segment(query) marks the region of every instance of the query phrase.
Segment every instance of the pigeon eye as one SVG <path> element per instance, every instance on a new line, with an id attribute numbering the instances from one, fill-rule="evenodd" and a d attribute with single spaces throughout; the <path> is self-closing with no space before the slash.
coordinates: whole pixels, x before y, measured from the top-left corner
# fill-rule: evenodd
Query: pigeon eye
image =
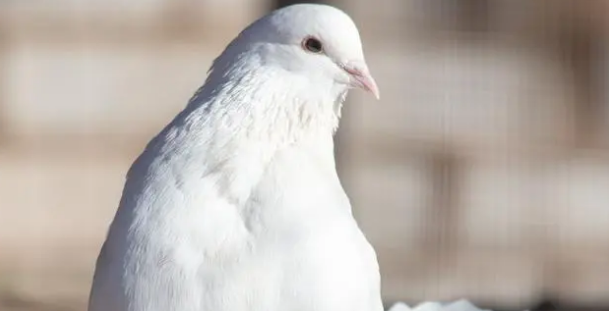
<path id="1" fill-rule="evenodd" d="M 318 54 L 322 52 L 323 52 L 323 47 L 322 42 L 317 39 L 312 37 L 308 37 L 303 40 L 303 41 L 302 45 L 304 49 L 312 53 Z"/>

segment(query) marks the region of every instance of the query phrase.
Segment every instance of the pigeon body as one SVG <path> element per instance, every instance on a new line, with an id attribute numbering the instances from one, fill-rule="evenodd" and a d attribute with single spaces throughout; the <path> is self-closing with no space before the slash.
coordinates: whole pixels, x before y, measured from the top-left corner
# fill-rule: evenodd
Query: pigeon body
<path id="1" fill-rule="evenodd" d="M 240 33 L 214 62 L 206 80 L 187 105 L 148 145 L 129 170 L 119 206 L 98 258 L 89 303 L 90 311 L 381 311 L 380 280 L 376 255 L 352 216 L 350 204 L 337 175 L 334 162 L 333 135 L 338 125 L 341 106 L 349 89 L 362 88 L 378 96 L 378 90 L 366 66 L 357 28 L 349 16 L 330 6 L 300 4 L 277 10 L 255 22 Z"/>

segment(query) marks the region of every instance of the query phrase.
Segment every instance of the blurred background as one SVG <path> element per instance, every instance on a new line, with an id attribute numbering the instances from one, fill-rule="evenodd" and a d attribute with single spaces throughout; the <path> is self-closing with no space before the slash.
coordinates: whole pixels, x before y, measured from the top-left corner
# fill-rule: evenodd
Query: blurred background
<path id="1" fill-rule="evenodd" d="M 360 92 L 351 92 L 337 140 L 338 169 L 353 203 L 356 216 L 379 256 L 386 302 L 450 301 L 466 297 L 479 306 L 501 310 L 609 310 L 609 0 L 327 0 L 348 12 L 359 25 L 368 61 L 381 89 L 382 101 Z M 126 171 L 147 141 L 180 110 L 205 78 L 206 71 L 215 55 L 246 25 L 268 11 L 297 1 L 263 0 L 17 0 L 0 2 L 0 311 L 85 310 L 94 262 L 118 203 Z"/>

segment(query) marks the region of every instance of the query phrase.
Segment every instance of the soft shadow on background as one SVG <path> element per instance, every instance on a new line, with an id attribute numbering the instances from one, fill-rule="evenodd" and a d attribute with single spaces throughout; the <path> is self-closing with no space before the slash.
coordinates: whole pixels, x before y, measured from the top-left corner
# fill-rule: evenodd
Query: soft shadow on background
<path id="1" fill-rule="evenodd" d="M 378 252 L 387 304 L 400 300 L 412 303 L 428 300 L 450 301 L 465 298 L 480 306 L 501 310 L 523 310 L 547 301 L 539 310 L 601 310 L 609 307 L 609 148 L 609 0 L 336 0 L 327 2 L 346 10 L 359 25 L 368 62 L 381 90 L 381 101 L 354 91 L 345 107 L 343 122 L 336 141 L 339 170 L 352 201 L 357 219 Z M 204 79 L 209 64 L 236 33 L 259 16 L 290 1 L 252 0 L 64 0 L 46 1 L 24 0 L 0 2 L 0 311 L 85 310 L 94 261 L 117 206 L 126 171 L 146 142 L 181 108 Z"/>

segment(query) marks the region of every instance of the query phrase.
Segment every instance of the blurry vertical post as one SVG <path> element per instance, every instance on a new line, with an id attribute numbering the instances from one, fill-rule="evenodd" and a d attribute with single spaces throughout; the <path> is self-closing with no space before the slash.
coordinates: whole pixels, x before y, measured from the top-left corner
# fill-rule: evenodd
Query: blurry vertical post
<path id="1" fill-rule="evenodd" d="M 7 76 L 3 74 L 0 77 L 0 146 L 2 145 L 3 141 L 6 137 L 7 132 L 5 127 L 8 122 L 5 120 L 6 116 L 6 104 L 5 100 L 7 100 L 6 87 L 7 82 L 4 78 Z M 0 71 L 4 72 L 7 60 L 6 57 L 6 46 L 8 27 L 4 24 L 0 22 Z"/>
<path id="2" fill-rule="evenodd" d="M 428 242 L 428 251 L 437 268 L 447 264 L 447 260 L 454 257 L 458 242 L 457 238 L 459 205 L 458 204 L 458 196 L 459 170 L 460 160 L 450 148 L 447 148 L 432 155 L 431 154 L 432 162 L 431 174 L 434 186 L 434 199 L 430 215 L 430 224 L 435 224 L 427 227 L 426 237 Z"/>
<path id="3" fill-rule="evenodd" d="M 600 80 L 602 76 L 602 67 L 601 63 L 604 55 L 602 47 L 606 33 L 606 28 L 594 23 L 593 12 L 597 9 L 593 1 L 582 3 L 574 1 L 568 1 L 565 8 L 566 16 L 561 24 L 561 42 L 566 64 L 570 67 L 576 91 L 577 100 L 575 104 L 576 138 L 576 147 L 598 147 L 598 131 L 603 121 L 603 100 L 602 95 L 604 87 Z"/>

